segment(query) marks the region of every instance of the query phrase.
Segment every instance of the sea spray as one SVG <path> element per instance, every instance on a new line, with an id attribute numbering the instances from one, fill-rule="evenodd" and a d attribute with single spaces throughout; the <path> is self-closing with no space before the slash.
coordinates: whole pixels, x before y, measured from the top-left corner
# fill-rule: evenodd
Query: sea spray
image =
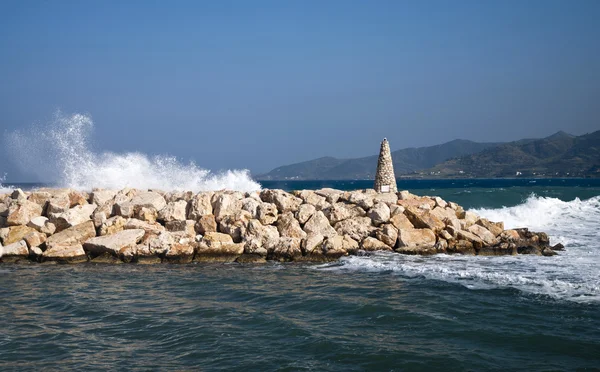
<path id="1" fill-rule="evenodd" d="M 412 256 L 381 253 L 370 256 L 355 256 L 344 258 L 339 262 L 319 266 L 319 270 L 386 272 L 412 278 L 417 277 L 460 284 L 470 289 L 483 289 L 514 288 L 526 293 L 549 296 L 553 298 L 577 302 L 600 303 L 600 278 L 597 273 L 600 267 L 600 196 L 584 200 L 576 199 L 568 202 L 557 199 L 532 195 L 520 205 L 495 209 L 477 209 L 472 211 L 493 221 L 505 221 L 505 228 L 526 227 L 536 231 L 544 231 L 548 233 L 553 244 L 562 243 L 567 248 L 555 257 L 526 255 L 495 257 L 450 255 L 439 255 L 428 257 Z"/>
<path id="2" fill-rule="evenodd" d="M 194 162 L 182 163 L 176 157 L 164 155 L 152 156 L 136 152 L 128 153 L 93 152 L 90 141 L 94 127 L 91 115 L 79 114 L 65 115 L 58 111 L 51 122 L 46 126 L 37 125 L 27 129 L 15 131 L 6 136 L 7 147 L 15 162 L 23 172 L 32 174 L 44 182 L 55 182 L 58 186 L 89 190 L 95 187 L 115 189 L 130 187 L 145 189 L 180 190 L 203 191 L 225 189 L 244 191 L 260 190 L 260 184 L 252 180 L 247 170 L 230 170 L 216 174 L 197 166 Z"/>

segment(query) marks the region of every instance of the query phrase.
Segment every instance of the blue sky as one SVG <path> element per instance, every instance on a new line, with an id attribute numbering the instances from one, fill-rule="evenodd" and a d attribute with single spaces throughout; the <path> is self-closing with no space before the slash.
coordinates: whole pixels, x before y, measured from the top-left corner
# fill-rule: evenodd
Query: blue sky
<path id="1" fill-rule="evenodd" d="M 376 154 L 381 138 L 388 137 L 393 149 L 436 144 L 459 138 L 481 141 L 503 141 L 546 136 L 561 129 L 578 135 L 600 129 L 600 1 L 209 1 L 5 1 L 0 2 L 0 124 L 3 134 L 50 120 L 55 111 L 89 113 L 95 122 L 93 144 L 96 149 L 119 152 L 139 151 L 151 154 L 170 154 L 211 169 L 246 168 L 258 174 L 280 165 L 326 156 L 355 157 Z M 28 180 L 4 153 L 0 169 L 12 181 Z"/>

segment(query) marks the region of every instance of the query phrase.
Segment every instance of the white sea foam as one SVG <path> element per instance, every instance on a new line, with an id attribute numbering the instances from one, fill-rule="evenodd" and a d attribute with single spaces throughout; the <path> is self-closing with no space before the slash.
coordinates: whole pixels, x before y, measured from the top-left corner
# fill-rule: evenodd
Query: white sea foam
<path id="1" fill-rule="evenodd" d="M 7 147 L 11 149 L 10 153 L 15 154 L 14 160 L 23 171 L 32 173 L 41 180 L 57 182 L 59 186 L 88 190 L 94 187 L 117 189 L 132 187 L 144 189 L 150 188 L 166 190 L 181 190 L 200 191 L 226 189 L 242 191 L 260 190 L 260 185 L 252 180 L 247 170 L 231 170 L 216 174 L 201 168 L 192 162 L 186 164 L 171 156 L 150 156 L 140 153 L 126 153 L 122 154 L 92 151 L 90 141 L 94 126 L 91 116 L 82 114 L 64 115 L 59 112 L 51 123 L 45 126 L 35 126 L 31 128 L 10 133 L 6 137 Z"/>
<path id="2" fill-rule="evenodd" d="M 323 270 L 336 270 L 387 271 L 410 277 L 420 277 L 456 283 L 472 289 L 515 288 L 528 293 L 547 295 L 559 299 L 581 302 L 600 302 L 600 277 L 598 273 L 600 269 L 600 196 L 585 200 L 577 199 L 567 202 L 552 198 L 546 198 L 532 195 L 522 204 L 512 207 L 496 209 L 479 209 L 473 211 L 494 221 L 505 221 L 506 228 L 519 227 L 527 227 L 535 231 L 545 231 L 550 235 L 552 244 L 561 243 L 567 247 L 558 256 L 550 257 L 524 255 L 496 257 L 445 255 L 425 257 L 390 254 L 379 254 L 364 257 L 356 256 L 345 258 L 339 263 L 321 266 Z"/>

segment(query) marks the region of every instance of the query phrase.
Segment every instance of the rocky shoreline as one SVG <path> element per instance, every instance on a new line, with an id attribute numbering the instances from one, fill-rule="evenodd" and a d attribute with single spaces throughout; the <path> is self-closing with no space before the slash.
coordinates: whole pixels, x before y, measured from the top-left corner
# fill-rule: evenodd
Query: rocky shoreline
<path id="1" fill-rule="evenodd" d="M 343 191 L 327 189 L 288 192 L 270 189 L 249 193 L 229 191 L 205 192 L 169 192 L 131 189 L 115 190 L 96 189 L 89 193 L 68 189 L 45 188 L 26 192 L 18 189 L 9 194 L 0 194 L 0 262 L 81 263 L 90 261 L 100 263 L 137 263 L 141 264 L 206 262 L 325 261 L 336 260 L 343 256 L 385 251 L 416 255 L 453 254 L 494 256 L 524 254 L 551 256 L 563 248 L 560 244 L 550 248 L 548 234 L 520 229 L 505 230 L 502 222 L 491 222 L 438 197 L 420 197 L 405 191 L 394 193 L 378 193 L 373 190 Z"/>

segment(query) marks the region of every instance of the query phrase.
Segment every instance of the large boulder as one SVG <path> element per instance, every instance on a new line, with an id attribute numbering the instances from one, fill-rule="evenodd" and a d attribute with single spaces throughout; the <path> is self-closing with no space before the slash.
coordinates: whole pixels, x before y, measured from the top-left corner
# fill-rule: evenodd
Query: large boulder
<path id="1" fill-rule="evenodd" d="M 133 217 L 140 220 L 151 223 L 155 222 L 158 218 L 158 212 L 155 208 L 151 207 L 139 206 L 134 206 L 133 211 Z"/>
<path id="2" fill-rule="evenodd" d="M 24 199 L 20 199 L 16 202 L 13 202 L 10 206 L 8 210 L 8 214 L 6 220 L 7 225 L 10 226 L 26 225 L 33 217 L 41 216 L 42 212 L 42 207 L 36 203 Z"/>
<path id="3" fill-rule="evenodd" d="M 306 237 L 302 242 L 301 246 L 303 251 L 305 255 L 318 254 L 322 253 L 322 246 L 325 239 L 324 235 L 318 234 L 311 234 Z"/>
<path id="4" fill-rule="evenodd" d="M 43 262 L 74 263 L 80 263 L 87 262 L 88 258 L 81 244 L 77 244 L 67 245 L 55 245 L 43 252 L 41 258 Z"/>
<path id="5" fill-rule="evenodd" d="M 240 199 L 238 194 L 234 193 L 222 193 L 220 194 L 215 194 L 213 197 L 213 210 L 216 221 L 220 222 L 225 216 L 232 215 L 241 210 L 242 203 Z"/>
<path id="6" fill-rule="evenodd" d="M 201 262 L 232 262 L 244 253 L 244 243 L 234 243 L 232 237 L 227 234 L 212 232 L 207 232 L 198 244 L 198 246 L 194 260 Z"/>
<path id="7" fill-rule="evenodd" d="M 166 202 L 163 196 L 157 192 L 149 191 L 143 191 L 136 194 L 132 197 L 130 199 L 123 197 L 124 201 L 119 201 L 115 203 L 115 213 L 124 217 L 132 217 L 137 208 L 139 214 L 142 208 L 151 209 L 158 212 L 166 206 Z M 144 214 L 149 213 L 149 211 L 145 209 Z M 114 197 L 116 198 L 123 194 L 118 194 Z"/>
<path id="8" fill-rule="evenodd" d="M 373 233 L 376 228 L 371 224 L 371 219 L 368 217 L 356 217 L 348 219 L 339 222 L 335 224 L 335 230 L 339 235 L 348 236 L 358 242 L 369 236 Z"/>
<path id="9" fill-rule="evenodd" d="M 165 231 L 165 227 L 156 222 L 152 223 L 147 222 L 135 219 L 128 219 L 123 226 L 123 230 L 131 230 L 140 229 L 144 230 L 147 235 L 153 234 L 154 235 L 158 235 L 164 231 Z M 118 232 L 118 229 L 113 232 L 114 233 Z"/>
<path id="10" fill-rule="evenodd" d="M 140 206 L 149 208 L 153 208 L 158 211 L 162 210 L 166 206 L 166 202 L 163 196 L 156 192 L 149 191 L 145 192 L 141 192 L 136 194 L 129 202 L 135 206 Z"/>
<path id="11" fill-rule="evenodd" d="M 406 215 L 402 214 L 395 214 L 397 215 L 393 215 L 390 219 L 390 222 L 396 229 L 401 230 L 410 229 L 414 229 L 414 226 L 410 221 Z"/>
<path id="12" fill-rule="evenodd" d="M 368 215 L 371 219 L 373 224 L 376 226 L 386 223 L 389 221 L 391 214 L 389 206 L 386 203 L 378 202 L 368 211 Z"/>
<path id="13" fill-rule="evenodd" d="M 375 203 L 374 198 L 377 193 L 373 190 L 360 190 L 354 191 L 345 192 L 340 196 L 339 200 L 345 201 L 349 203 L 355 204 L 361 207 L 362 209 L 367 210 L 371 209 Z"/>
<path id="14" fill-rule="evenodd" d="M 163 194 L 163 196 L 167 203 L 175 202 L 178 201 L 182 200 L 186 202 L 186 203 L 190 201 L 194 197 L 194 193 L 191 191 L 170 191 Z"/>
<path id="15" fill-rule="evenodd" d="M 196 236 L 195 226 L 196 222 L 192 220 L 186 220 L 182 221 L 176 220 L 174 221 L 170 221 L 165 224 L 166 230 L 172 232 L 177 233 L 181 233 L 185 236 L 192 238 Z"/>
<path id="16" fill-rule="evenodd" d="M 195 244 L 190 240 L 186 241 L 182 241 L 172 244 L 169 248 L 165 255 L 165 260 L 170 263 L 188 263 L 192 262 L 195 250 Z"/>
<path id="17" fill-rule="evenodd" d="M 405 254 L 431 254 L 435 253 L 436 235 L 431 229 L 424 228 L 422 229 L 410 229 L 400 230 L 398 236 L 398 245 L 397 252 Z"/>
<path id="18" fill-rule="evenodd" d="M 78 225 L 73 226 L 55 234 L 47 238 L 46 245 L 49 250 L 53 245 L 68 245 L 81 244 L 85 241 L 97 235 L 93 222 L 91 220 L 85 222 Z"/>
<path id="19" fill-rule="evenodd" d="M 264 225 L 269 225 L 274 224 L 278 217 L 278 210 L 276 205 L 272 203 L 268 203 L 262 202 L 257 208 L 257 214 L 256 218 Z"/>
<path id="20" fill-rule="evenodd" d="M 383 224 L 375 233 L 375 237 L 393 249 L 396 245 L 398 234 L 398 230 L 391 224 Z"/>
<path id="21" fill-rule="evenodd" d="M 301 224 L 305 224 L 316 211 L 316 207 L 310 204 L 302 204 L 296 213 L 296 217 L 299 223 Z"/>
<path id="22" fill-rule="evenodd" d="M 324 197 L 328 203 L 332 204 L 337 202 L 342 194 L 343 194 L 343 191 L 338 190 L 330 188 L 324 188 L 316 190 L 315 189 L 315 194 Z"/>
<path id="23" fill-rule="evenodd" d="M 472 242 L 468 240 L 462 239 L 457 240 L 448 242 L 447 253 L 451 254 L 474 255 L 476 254 L 476 250 Z"/>
<path id="24" fill-rule="evenodd" d="M 185 221 L 187 216 L 186 212 L 188 204 L 185 200 L 177 200 L 179 201 L 169 202 L 166 207 L 160 210 L 158 214 L 158 219 L 164 222 L 177 221 Z"/>
<path id="25" fill-rule="evenodd" d="M 32 231 L 24 236 L 23 239 L 27 244 L 28 248 L 38 247 L 42 246 L 46 241 L 48 237 L 44 234 L 37 231 Z"/>
<path id="26" fill-rule="evenodd" d="M 58 214 L 50 214 L 50 218 L 51 222 L 55 225 L 57 231 L 61 231 L 68 228 L 82 223 L 86 221 L 91 220 L 91 216 L 94 212 L 97 206 L 94 204 L 86 204 L 84 205 L 78 205 L 72 208 L 65 212 Z"/>
<path id="27" fill-rule="evenodd" d="M 502 222 L 492 222 L 484 218 L 479 218 L 475 223 L 478 225 L 483 227 L 489 231 L 495 236 L 493 237 L 498 237 L 504 230 L 504 223 Z"/>
<path id="28" fill-rule="evenodd" d="M 290 211 L 295 213 L 303 202 L 303 200 L 288 193 L 282 190 L 274 189 L 261 190 L 260 197 L 263 202 L 275 204 L 279 213 L 282 213 Z"/>
<path id="29" fill-rule="evenodd" d="M 272 252 L 269 253 L 269 258 L 273 260 L 282 261 L 292 261 L 302 256 L 301 245 L 301 239 L 297 238 L 287 237 L 281 237 Z"/>
<path id="30" fill-rule="evenodd" d="M 398 200 L 398 198 L 397 194 L 393 193 L 378 193 L 374 195 L 374 202 L 376 203 L 381 202 L 390 205 L 396 205 Z"/>
<path id="31" fill-rule="evenodd" d="M 349 218 L 366 216 L 366 211 L 359 206 L 354 204 L 339 202 L 333 204 L 328 208 L 324 210 L 324 212 L 328 219 L 331 225 L 335 225 L 338 222 L 345 220 Z"/>
<path id="32" fill-rule="evenodd" d="M 213 214 L 213 209 L 211 201 L 214 194 L 213 192 L 201 192 L 192 197 L 190 203 L 189 212 L 187 217 L 191 220 L 198 220 L 201 216 Z"/>
<path id="33" fill-rule="evenodd" d="M 316 211 L 313 215 L 305 224 L 303 229 L 308 235 L 313 234 L 319 234 L 325 237 L 332 237 L 337 234 L 335 229 L 330 225 L 329 221 L 322 211 Z"/>
<path id="34" fill-rule="evenodd" d="M 124 230 L 111 235 L 102 236 L 91 238 L 85 241 L 83 245 L 85 251 L 93 255 L 99 255 L 106 252 L 118 257 L 123 250 L 129 247 L 135 247 L 141 240 L 145 233 L 145 231 L 141 229 L 134 229 L 132 230 Z"/>
<path id="35" fill-rule="evenodd" d="M 23 240 L 25 236 L 33 232 L 37 232 L 36 230 L 30 227 L 21 225 L 19 226 L 12 226 L 7 229 L 5 236 L 2 236 L 2 241 L 4 245 L 10 245 L 19 241 Z"/>
<path id="36" fill-rule="evenodd" d="M 31 219 L 27 225 L 28 226 L 38 231 L 47 235 L 47 236 L 51 235 L 55 233 L 56 229 L 55 225 L 49 221 L 47 217 L 42 216 L 38 216 Z"/>
<path id="37" fill-rule="evenodd" d="M 430 210 L 434 208 L 436 204 L 435 201 L 428 197 L 419 197 L 414 195 L 411 197 L 406 198 L 408 199 L 403 199 L 401 196 L 397 203 L 397 204 L 406 208 L 411 207 L 421 209 Z"/>
<path id="38" fill-rule="evenodd" d="M 203 215 L 198 218 L 195 227 L 195 231 L 199 234 L 204 235 L 208 232 L 217 232 L 217 224 L 214 215 L 209 214 L 207 215 Z"/>
<path id="39" fill-rule="evenodd" d="M 324 196 L 318 195 L 315 191 L 309 190 L 302 190 L 300 191 L 295 191 L 293 194 L 297 197 L 301 198 L 305 204 L 312 205 L 315 209 L 319 210 L 323 210 L 329 207 L 330 203 L 326 199 Z"/>
<path id="40" fill-rule="evenodd" d="M 227 215 L 223 217 L 219 223 L 219 231 L 226 234 L 230 235 L 235 243 L 241 242 L 246 230 L 248 223 L 252 218 L 251 214 L 244 210 L 238 210 L 235 214 L 231 215 Z"/>
<path id="41" fill-rule="evenodd" d="M 287 212 L 279 216 L 277 223 L 277 228 L 281 237 L 286 237 L 302 239 L 306 236 L 306 232 L 303 231 L 298 220 L 295 219 L 292 212 Z"/>
<path id="42" fill-rule="evenodd" d="M 474 224 L 468 228 L 468 231 L 474 234 L 482 240 L 484 241 L 485 245 L 493 245 L 497 242 L 494 234 L 492 233 L 484 227 L 476 224 Z"/>
<path id="43" fill-rule="evenodd" d="M 259 218 L 258 217 L 258 208 L 262 202 L 259 198 L 257 199 L 253 197 L 247 197 L 241 200 L 241 209 L 250 213 L 253 219 Z"/>
<path id="44" fill-rule="evenodd" d="M 428 210 L 420 209 L 413 207 L 408 206 L 405 210 L 405 214 L 410 221 L 416 228 L 423 229 L 430 229 L 436 232 L 441 230 L 445 228 L 446 224 L 434 215 Z"/>
<path id="45" fill-rule="evenodd" d="M 105 205 L 106 203 L 110 201 L 116 196 L 117 192 L 116 190 L 94 189 L 90 195 L 90 201 L 89 199 L 90 204 L 95 204 L 99 206 Z"/>
<path id="46" fill-rule="evenodd" d="M 114 216 L 104 221 L 101 225 L 98 230 L 100 236 L 111 235 L 123 230 L 125 225 L 127 221 L 126 219 L 120 216 Z"/>
<path id="47" fill-rule="evenodd" d="M 386 251 L 393 250 L 388 245 L 381 241 L 373 237 L 367 237 L 362 240 L 360 245 L 360 249 L 367 251 L 379 251 L 383 250 Z"/>
<path id="48" fill-rule="evenodd" d="M 244 252 L 247 254 L 258 255 L 263 257 L 267 256 L 268 252 L 273 250 L 278 242 L 280 237 L 277 227 L 268 225 L 266 226 L 262 225 L 259 220 L 254 219 L 249 221 L 245 236 L 243 237 L 244 245 Z"/>
<path id="49" fill-rule="evenodd" d="M 24 240 L 20 240 L 20 241 L 5 245 L 2 249 L 2 253 L 1 257 L 3 262 L 14 262 L 27 259 L 29 255 L 29 251 L 26 243 Z"/>
<path id="50" fill-rule="evenodd" d="M 482 248 L 485 244 L 483 240 L 476 235 L 468 231 L 461 230 L 457 230 L 456 233 L 457 240 L 463 240 L 471 242 L 473 246 L 476 250 Z"/>
<path id="51" fill-rule="evenodd" d="M 34 191 L 30 193 L 30 194 L 27 198 L 28 201 L 33 202 L 39 205 L 44 211 L 48 202 L 52 197 L 52 193 L 45 191 Z"/>
<path id="52" fill-rule="evenodd" d="M 347 250 L 345 248 L 345 242 L 344 237 L 340 236 L 341 235 L 337 235 L 332 237 L 325 239 L 322 245 L 322 253 L 328 260 L 337 259 L 348 254 Z"/>

